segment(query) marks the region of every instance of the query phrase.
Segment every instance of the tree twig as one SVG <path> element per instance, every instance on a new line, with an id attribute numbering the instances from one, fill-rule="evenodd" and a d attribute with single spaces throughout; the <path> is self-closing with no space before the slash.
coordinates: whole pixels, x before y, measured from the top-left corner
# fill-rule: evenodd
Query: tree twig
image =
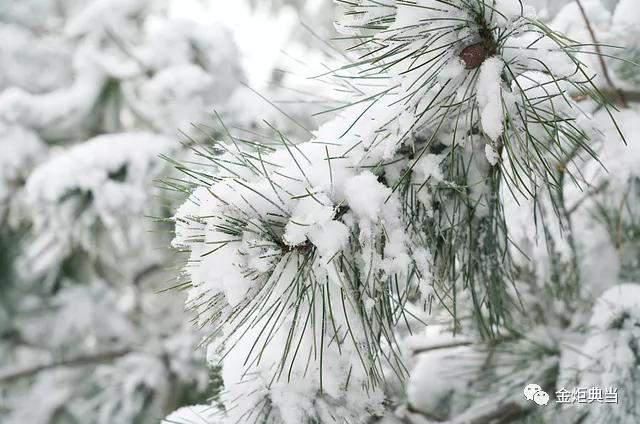
<path id="1" fill-rule="evenodd" d="M 473 345 L 473 342 L 469 341 L 458 341 L 460 342 L 455 342 L 430 345 L 413 349 L 410 351 L 415 355 L 425 353 L 432 351 L 438 350 L 451 349 L 460 347 L 464 347 Z"/>
<path id="2" fill-rule="evenodd" d="M 598 59 L 603 70 L 603 75 L 607 83 L 616 94 L 621 104 L 624 108 L 628 108 L 628 102 L 624 93 L 616 87 L 611 77 L 599 44 L 596 34 L 583 6 L 581 0 L 575 0 L 578 7 L 585 22 L 588 32 L 589 32 L 595 47 Z"/>
<path id="3" fill-rule="evenodd" d="M 152 264 L 139 271 L 134 277 L 133 282 L 135 286 L 139 286 L 142 281 L 147 277 L 158 271 L 162 271 L 162 266 L 159 264 Z"/>
<path id="4" fill-rule="evenodd" d="M 608 187 L 608 182 L 605 181 L 597 186 L 590 189 L 584 192 L 583 196 L 575 202 L 572 206 L 567 209 L 566 214 L 570 216 L 587 200 L 593 196 L 599 194 Z"/>
<path id="5" fill-rule="evenodd" d="M 19 379 L 29 377 L 41 372 L 52 369 L 66 367 L 76 367 L 96 364 L 110 361 L 126 355 L 132 351 L 128 348 L 125 348 L 117 350 L 100 352 L 93 354 L 82 355 L 69 359 L 56 361 L 45 364 L 33 365 L 20 368 L 14 368 L 8 367 L 4 369 L 0 369 L 0 383 L 9 383 Z"/>
<path id="6" fill-rule="evenodd" d="M 614 101 L 618 98 L 619 100 L 619 95 L 622 94 L 627 102 L 628 103 L 640 103 L 640 92 L 634 91 L 615 89 L 607 88 L 609 89 L 600 89 L 600 93 L 606 98 Z M 586 95 L 577 95 L 572 97 L 574 100 L 580 102 L 589 99 L 590 97 Z"/>

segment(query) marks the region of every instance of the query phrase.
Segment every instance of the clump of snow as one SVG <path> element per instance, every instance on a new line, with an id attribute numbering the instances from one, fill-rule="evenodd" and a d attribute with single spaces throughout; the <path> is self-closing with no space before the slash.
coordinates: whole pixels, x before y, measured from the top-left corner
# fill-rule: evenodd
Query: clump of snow
<path id="1" fill-rule="evenodd" d="M 32 94 L 17 87 L 12 87 L 0 93 L 0 120 L 9 123 L 33 129 L 42 135 L 52 139 L 73 137 L 75 133 L 87 123 L 93 107 L 105 80 L 105 75 L 95 69 L 87 72 L 82 72 L 70 86 L 39 95 Z"/>
<path id="2" fill-rule="evenodd" d="M 593 309 L 593 315 L 590 324 L 595 328 L 599 330 L 605 331 L 617 326 L 631 326 L 640 324 L 640 285 L 636 284 L 622 284 L 613 287 L 606 291 L 597 301 Z M 625 320 L 629 321 L 625 325 Z"/>
<path id="3" fill-rule="evenodd" d="M 345 184 L 345 194 L 348 205 L 358 217 L 373 221 L 377 220 L 384 204 L 386 200 L 390 195 L 391 191 L 377 180 L 376 176 L 368 171 L 347 180 Z"/>
<path id="4" fill-rule="evenodd" d="M 494 57 L 486 60 L 481 66 L 477 86 L 477 91 L 478 101 L 480 108 L 482 128 L 485 133 L 491 140 L 495 141 L 499 138 L 503 131 L 503 115 L 501 92 L 501 75 L 504 67 L 504 63 L 500 58 Z"/>
<path id="5" fill-rule="evenodd" d="M 346 248 L 350 234 L 348 227 L 342 223 L 334 220 L 332 220 L 314 230 L 314 232 L 309 234 L 309 239 L 318 250 L 321 257 L 328 258 L 332 258 L 337 253 Z"/>
<path id="6" fill-rule="evenodd" d="M 99 199 L 103 188 L 115 179 L 114 174 L 125 171 L 124 182 L 140 182 L 150 177 L 159 166 L 157 159 L 161 153 L 167 152 L 176 145 L 175 141 L 150 133 L 140 132 L 99 136 L 58 154 L 35 170 L 27 182 L 27 191 L 34 204 L 41 200 L 47 203 L 56 202 L 75 190 L 90 191 Z M 115 199 L 104 199 L 107 204 Z"/>
<path id="7" fill-rule="evenodd" d="M 319 196 L 315 195 L 306 199 L 302 199 L 296 206 L 292 212 L 292 216 L 285 228 L 284 240 L 289 244 L 293 246 L 299 245 L 306 241 L 309 232 L 314 231 L 317 227 L 329 222 L 332 218 L 334 214 L 334 210 L 330 205 L 330 200 L 325 196 Z"/>

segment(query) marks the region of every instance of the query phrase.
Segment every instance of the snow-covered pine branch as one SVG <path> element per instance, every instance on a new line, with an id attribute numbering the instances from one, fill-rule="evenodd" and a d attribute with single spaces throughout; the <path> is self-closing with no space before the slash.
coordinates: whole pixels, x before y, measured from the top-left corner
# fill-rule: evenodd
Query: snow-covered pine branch
<path id="1" fill-rule="evenodd" d="M 600 76 L 589 39 L 574 41 L 537 15 L 530 2 L 515 0 L 362 0 L 337 3 L 343 14 L 336 26 L 350 42 L 351 62 L 333 72 L 336 79 L 347 81 L 346 102 L 332 110 L 338 115 L 320 127 L 310 139 L 290 139 L 271 126 L 273 144 L 248 144 L 234 138 L 213 142 L 220 156 L 209 156 L 212 169 L 177 212 L 175 246 L 190 253 L 182 286 L 190 288 L 187 306 L 198 314 L 199 324 L 209 331 L 210 358 L 221 361 L 225 390 L 211 423 L 257 422 L 275 424 L 347 422 L 523 422 L 531 417 L 555 422 L 557 413 L 569 422 L 597 422 L 608 407 L 592 412 L 561 407 L 534 408 L 522 396 L 522 388 L 534 381 L 552 394 L 567 382 L 565 372 L 576 369 L 582 379 L 590 365 L 576 366 L 569 353 L 584 343 L 604 347 L 598 331 L 607 331 L 607 341 L 624 339 L 627 361 L 614 378 L 594 383 L 636 386 L 633 312 L 616 312 L 616 328 L 595 326 L 602 301 L 617 303 L 620 252 L 609 237 L 617 233 L 620 247 L 629 233 L 621 228 L 635 216 L 636 208 L 626 209 L 637 178 L 626 164 L 612 179 L 602 166 L 612 151 L 611 166 L 639 162 L 634 147 L 624 147 L 634 132 L 636 110 L 617 113 L 603 93 L 610 89 Z M 617 423 L 633 422 L 639 411 L 632 406 L 616 414 Z M 443 348 L 407 349 L 412 345 Z M 622 302 L 623 311 L 636 306 Z"/>

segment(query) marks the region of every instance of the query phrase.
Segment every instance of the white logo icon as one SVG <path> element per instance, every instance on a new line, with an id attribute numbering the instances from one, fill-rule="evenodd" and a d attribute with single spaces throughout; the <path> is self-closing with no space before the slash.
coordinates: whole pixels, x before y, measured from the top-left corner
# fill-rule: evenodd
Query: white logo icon
<path id="1" fill-rule="evenodd" d="M 541 406 L 547 405 L 550 399 L 549 394 L 542 390 L 541 386 L 534 384 L 528 384 L 524 390 L 524 395 L 526 400 L 533 401 L 537 404 Z"/>
<path id="2" fill-rule="evenodd" d="M 543 391 L 540 391 L 536 392 L 533 399 L 535 403 L 541 406 L 544 406 L 548 404 L 550 398 L 549 394 Z"/>
<path id="3" fill-rule="evenodd" d="M 524 393 L 526 400 L 533 400 L 536 393 L 542 391 L 542 387 L 536 384 L 529 384 L 524 388 Z"/>

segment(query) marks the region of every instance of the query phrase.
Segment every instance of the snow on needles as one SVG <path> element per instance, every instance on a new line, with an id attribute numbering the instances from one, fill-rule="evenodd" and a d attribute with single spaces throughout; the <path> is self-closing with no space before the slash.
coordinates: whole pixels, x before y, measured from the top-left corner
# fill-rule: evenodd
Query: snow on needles
<path id="1" fill-rule="evenodd" d="M 504 66 L 504 62 L 499 58 L 493 57 L 486 60 L 481 66 L 478 81 L 478 88 L 477 95 L 480 108 L 482 128 L 485 133 L 491 140 L 496 141 L 503 132 L 503 109 L 501 95 L 501 76 Z"/>
<path id="2" fill-rule="evenodd" d="M 226 390 L 220 398 L 228 409 L 221 421 L 232 423 L 253 415 L 273 423 L 296 424 L 307 421 L 365 423 L 384 414 L 387 383 L 406 381 L 407 371 L 401 338 L 424 324 L 426 311 L 437 310 L 425 320 L 432 322 L 461 314 L 464 325 L 454 316 L 450 325 L 484 341 L 500 333 L 510 304 L 517 304 L 515 276 L 527 267 L 511 257 L 513 234 L 528 242 L 536 260 L 547 260 L 531 225 L 537 196 L 565 178 L 567 151 L 592 159 L 589 143 L 601 140 L 588 124 L 591 119 L 570 95 L 590 92 L 588 74 L 572 56 L 577 47 L 535 20 L 535 12 L 518 0 L 502 0 L 487 8 L 485 3 L 433 1 L 372 3 L 362 0 L 339 6 L 345 12 L 336 27 L 349 36 L 367 37 L 376 47 L 338 73 L 349 82 L 351 102 L 335 109 L 336 115 L 305 140 L 292 140 L 272 127 L 271 137 L 278 143 L 248 145 L 234 139 L 211 161 L 216 169 L 209 182 L 204 180 L 175 214 L 176 234 L 173 245 L 190 253 L 185 272 L 189 285 L 188 307 L 197 312 L 199 324 L 211 331 L 209 351 L 221 361 Z M 458 388 L 447 380 L 447 372 L 460 364 L 438 353 L 422 355 L 410 378 L 409 396 L 421 409 L 435 409 Z M 559 256 L 564 260 L 568 245 L 558 243 Z M 553 236 L 560 233 L 562 223 L 553 221 Z M 540 271 L 540 280 L 547 282 L 550 272 Z M 265 402 L 273 409 L 261 416 Z M 528 296 L 540 287 L 525 287 Z M 422 399 L 422 391 L 433 395 L 433 399 Z M 464 345 L 456 353 L 474 350 Z"/>

